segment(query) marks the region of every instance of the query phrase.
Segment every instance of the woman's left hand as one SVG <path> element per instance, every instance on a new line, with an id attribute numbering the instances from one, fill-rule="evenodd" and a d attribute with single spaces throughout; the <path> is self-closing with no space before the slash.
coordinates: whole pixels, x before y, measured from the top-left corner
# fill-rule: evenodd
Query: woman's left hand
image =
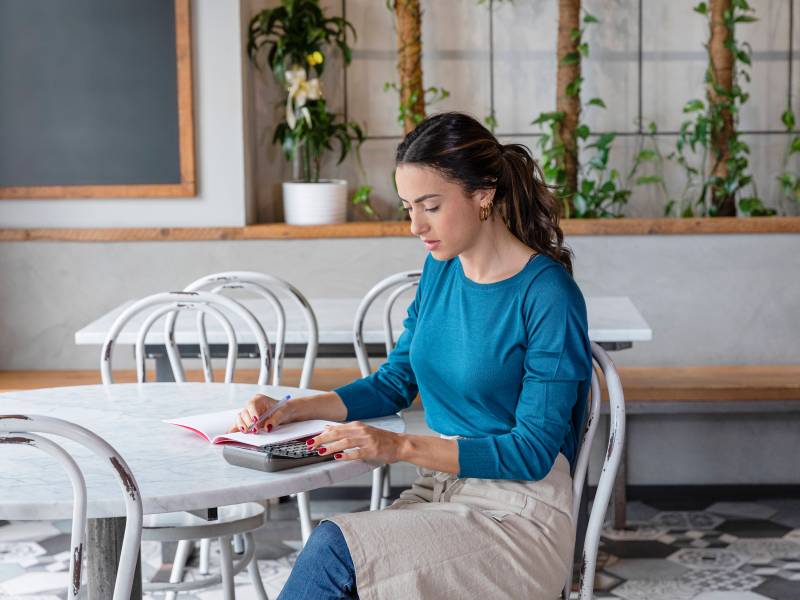
<path id="1" fill-rule="evenodd" d="M 390 464 L 401 460 L 400 453 L 403 437 L 399 434 L 370 426 L 358 421 L 332 426 L 326 426 L 325 430 L 310 440 L 309 448 L 317 451 L 321 454 L 333 454 L 337 460 L 364 460 Z"/>

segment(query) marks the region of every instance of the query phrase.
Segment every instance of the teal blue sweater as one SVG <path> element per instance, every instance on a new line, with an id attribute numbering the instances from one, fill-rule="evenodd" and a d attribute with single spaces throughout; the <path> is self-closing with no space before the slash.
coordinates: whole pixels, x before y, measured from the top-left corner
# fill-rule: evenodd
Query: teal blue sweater
<path id="1" fill-rule="evenodd" d="M 543 254 L 535 256 L 518 274 L 496 283 L 480 284 L 467 278 L 457 257 L 446 262 L 427 257 L 417 293 L 407 312 L 403 332 L 386 362 L 373 375 L 336 389 L 348 409 L 348 421 L 392 414 L 408 407 L 420 392 L 428 426 L 439 434 L 464 436 L 458 442 L 460 477 L 523 480 L 540 480 L 548 474 L 559 451 L 574 465 L 585 413 L 591 374 L 591 355 L 585 304 L 579 288 L 563 266 Z"/>

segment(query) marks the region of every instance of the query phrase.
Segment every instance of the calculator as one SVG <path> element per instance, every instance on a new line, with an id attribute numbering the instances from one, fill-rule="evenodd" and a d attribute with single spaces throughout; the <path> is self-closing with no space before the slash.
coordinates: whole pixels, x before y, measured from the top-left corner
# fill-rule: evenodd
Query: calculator
<path id="1" fill-rule="evenodd" d="M 304 439 L 256 446 L 227 445 L 223 447 L 223 457 L 229 464 L 263 471 L 272 472 L 306 465 L 333 459 L 333 453 L 320 456 L 316 450 L 309 451 Z"/>

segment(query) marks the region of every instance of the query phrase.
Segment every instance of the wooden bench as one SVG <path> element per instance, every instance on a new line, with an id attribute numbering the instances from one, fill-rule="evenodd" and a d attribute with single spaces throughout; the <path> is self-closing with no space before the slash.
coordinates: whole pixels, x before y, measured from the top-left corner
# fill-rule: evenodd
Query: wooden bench
<path id="1" fill-rule="evenodd" d="M 627 415 L 752 413 L 757 414 L 781 412 L 800 412 L 800 365 L 752 365 L 736 366 L 719 366 L 657 367 L 620 367 L 619 371 L 624 390 Z M 612 521 L 614 529 L 624 529 L 626 524 L 626 460 L 629 447 L 627 443 L 615 482 Z"/>
<path id="2" fill-rule="evenodd" d="M 4 392 L 42 388 L 100 384 L 101 380 L 99 369 L 95 370 L 46 370 L 0 371 L 0 393 Z M 315 369 L 312 377 L 311 386 L 316 389 L 328 390 L 349 382 L 359 377 L 359 370 L 353 369 Z M 238 383 L 253 383 L 257 382 L 258 370 L 240 369 L 235 372 L 234 381 Z M 136 379 L 135 369 L 114 371 L 114 383 L 134 383 Z M 282 385 L 294 386 L 299 384 L 300 369 L 283 369 Z M 203 381 L 203 374 L 201 370 L 187 370 L 186 375 L 188 381 Z M 216 381 L 224 381 L 224 370 L 215 370 Z M 154 374 L 149 371 L 148 375 L 151 381 Z"/>

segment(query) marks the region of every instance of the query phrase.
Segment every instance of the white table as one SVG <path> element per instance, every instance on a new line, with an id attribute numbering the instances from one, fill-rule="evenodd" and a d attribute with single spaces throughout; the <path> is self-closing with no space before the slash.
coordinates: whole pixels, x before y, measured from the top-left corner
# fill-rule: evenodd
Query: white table
<path id="1" fill-rule="evenodd" d="M 631 347 L 633 343 L 652 340 L 652 330 L 630 299 L 626 297 L 588 297 L 586 301 L 589 325 L 589 337 L 607 350 L 619 350 Z M 353 321 L 360 298 L 320 298 L 308 300 L 318 319 L 319 333 L 319 357 L 353 357 Z M 135 300 L 129 300 L 108 312 L 75 333 L 75 344 L 101 346 L 114 319 Z M 304 320 L 299 311 L 288 305 L 286 329 L 286 357 L 300 357 L 304 355 L 307 338 Z M 385 356 L 384 338 L 381 309 L 368 312 L 365 324 L 364 337 L 369 356 Z M 194 315 L 181 313 L 176 321 L 176 339 L 183 357 L 196 356 L 198 352 L 195 319 Z M 156 359 L 156 380 L 171 381 L 171 374 L 164 350 L 163 328 L 156 324 L 147 339 L 147 355 Z M 268 335 L 276 330 L 275 313 L 266 301 L 246 298 L 243 303 L 265 327 Z M 234 314 L 230 316 L 240 347 L 240 355 L 258 356 L 253 334 Z M 222 329 L 214 319 L 207 319 L 208 337 L 214 356 L 225 356 L 227 339 Z M 146 311 L 133 319 L 118 337 L 118 344 L 134 346 L 138 330 L 146 315 Z M 402 329 L 403 311 L 400 307 L 402 299 L 394 313 L 394 329 L 397 336 Z"/>
<path id="2" fill-rule="evenodd" d="M 64 387 L 0 394 L 0 413 L 31 413 L 55 416 L 83 425 L 101 436 L 116 448 L 129 464 L 140 487 L 145 514 L 187 510 L 197 510 L 287 495 L 319 488 L 369 472 L 375 466 L 363 461 L 330 461 L 275 473 L 267 473 L 228 465 L 222 457 L 222 446 L 210 444 L 198 435 L 164 423 L 162 419 L 240 407 L 258 391 L 280 397 L 289 393 L 296 397 L 317 393 L 296 388 L 233 384 L 177 383 L 151 383 Z M 0 520 L 71 519 L 71 486 L 63 470 L 41 451 L 18 446 L 0 448 Z M 124 522 L 125 509 L 119 486 L 107 466 L 82 447 L 64 440 L 62 445 L 75 457 L 85 474 L 88 492 L 90 528 L 100 533 L 99 547 L 90 549 L 89 567 L 115 573 L 117 551 L 102 533 L 115 530 L 108 522 Z M 404 422 L 399 416 L 371 420 L 374 424 L 398 432 L 404 431 Z"/>

